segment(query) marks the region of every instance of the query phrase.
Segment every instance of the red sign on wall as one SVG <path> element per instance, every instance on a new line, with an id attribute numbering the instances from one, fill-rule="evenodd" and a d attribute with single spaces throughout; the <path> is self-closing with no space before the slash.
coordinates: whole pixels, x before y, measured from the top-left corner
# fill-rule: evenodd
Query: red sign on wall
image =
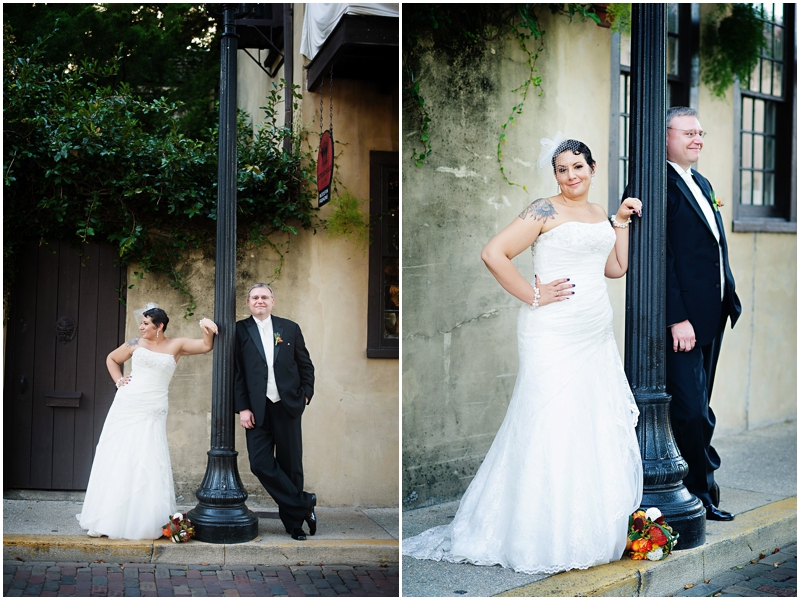
<path id="1" fill-rule="evenodd" d="M 330 130 L 324 132 L 321 137 L 318 155 L 317 166 L 318 200 L 318 207 L 321 207 L 330 200 L 330 191 L 332 179 L 334 154 L 333 139 Z"/>

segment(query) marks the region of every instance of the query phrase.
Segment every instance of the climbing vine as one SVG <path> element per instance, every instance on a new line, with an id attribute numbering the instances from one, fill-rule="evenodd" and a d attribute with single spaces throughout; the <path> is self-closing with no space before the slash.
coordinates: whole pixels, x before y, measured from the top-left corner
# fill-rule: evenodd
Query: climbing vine
<path id="1" fill-rule="evenodd" d="M 533 88 L 539 97 L 543 92 L 541 76 L 537 75 L 537 61 L 542 50 L 545 31 L 541 28 L 538 11 L 546 9 L 555 14 L 561 14 L 569 18 L 591 19 L 599 24 L 601 19 L 591 10 L 591 4 L 526 4 L 434 4 L 422 5 L 412 4 L 404 6 L 403 30 L 404 66 L 405 86 L 403 91 L 419 118 L 418 130 L 422 151 L 412 145 L 412 158 L 418 166 L 423 166 L 433 151 L 431 136 L 432 119 L 425 104 L 420 77 L 420 60 L 422 53 L 430 50 L 421 43 L 424 36 L 428 36 L 433 44 L 461 53 L 481 51 L 486 43 L 502 37 L 514 38 L 527 58 L 525 63 L 529 70 L 525 80 L 512 93 L 521 95 L 520 101 L 514 105 L 507 120 L 501 125 L 496 150 L 498 167 L 506 184 L 520 186 L 527 192 L 526 187 L 509 180 L 505 172 L 502 148 L 507 142 L 510 128 L 515 125 L 522 112 L 529 93 Z"/>
<path id="2" fill-rule="evenodd" d="M 186 317 L 191 316 L 196 302 L 182 269 L 190 251 L 200 250 L 213 255 L 216 239 L 218 130 L 209 131 L 208 141 L 187 138 L 178 128 L 181 105 L 163 100 L 143 101 L 125 84 L 104 85 L 120 67 L 121 57 L 105 63 L 86 59 L 77 64 L 48 64 L 42 59 L 47 37 L 30 46 L 16 46 L 4 35 L 3 72 L 4 115 L 3 150 L 4 199 L 4 277 L 5 301 L 12 287 L 19 253 L 25 240 L 68 240 L 78 245 L 92 241 L 107 242 L 117 247 L 122 265 L 134 265 L 137 280 L 151 272 L 167 274 L 169 284 L 187 298 Z M 315 226 L 314 157 L 303 140 L 303 127 L 291 130 L 279 124 L 277 106 L 283 99 L 276 85 L 266 99 L 264 124 L 254 132 L 244 112 L 238 114 L 238 198 L 237 213 L 239 245 L 274 245 L 269 236 Z M 297 109 L 300 96 L 295 85 L 290 101 Z M 285 151 L 282 142 L 289 137 L 292 149 Z"/>

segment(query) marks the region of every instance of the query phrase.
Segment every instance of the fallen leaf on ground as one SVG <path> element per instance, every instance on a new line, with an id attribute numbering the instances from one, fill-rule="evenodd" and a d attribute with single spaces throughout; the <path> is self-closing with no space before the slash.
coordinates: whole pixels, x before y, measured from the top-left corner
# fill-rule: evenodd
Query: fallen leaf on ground
<path id="1" fill-rule="evenodd" d="M 684 589 L 690 589 L 694 587 L 694 584 L 688 584 L 684 586 Z"/>

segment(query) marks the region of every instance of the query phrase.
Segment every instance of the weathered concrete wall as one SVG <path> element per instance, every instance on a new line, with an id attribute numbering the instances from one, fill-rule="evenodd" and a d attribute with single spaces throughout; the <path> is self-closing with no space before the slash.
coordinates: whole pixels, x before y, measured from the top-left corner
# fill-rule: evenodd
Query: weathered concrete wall
<path id="1" fill-rule="evenodd" d="M 398 360 L 366 359 L 368 257 L 351 242 L 330 240 L 322 230 L 276 235 L 272 239 L 286 254 L 280 277 L 274 282 L 276 315 L 292 319 L 300 324 L 316 370 L 315 397 L 303 416 L 304 465 L 306 489 L 315 492 L 322 506 L 396 506 L 398 502 L 399 438 Z M 375 83 L 334 80 L 334 124 L 341 182 L 358 198 L 369 198 L 369 150 L 397 151 L 399 146 L 398 88 L 390 95 L 380 94 Z M 206 453 L 209 448 L 212 354 L 181 359 L 170 388 L 169 441 L 177 492 L 191 502 L 206 470 Z M 214 260 L 197 255 L 190 259 L 186 273 L 197 302 L 196 317 L 189 323 L 182 320 L 184 300 L 166 284 L 166 278 L 150 275 L 127 294 L 131 310 L 154 300 L 170 314 L 169 335 L 199 336 L 198 318 L 213 315 Z M 280 263 L 277 253 L 267 248 L 253 248 L 240 252 L 237 268 L 237 320 L 249 316 L 244 300 L 248 287 L 257 281 L 271 282 Z M 254 114 L 271 85 L 265 73 L 240 51 L 238 71 L 239 106 Z M 269 499 L 249 468 L 244 431 L 237 426 L 236 435 L 240 475 L 249 494 L 261 500 Z M 319 106 L 319 96 L 303 90 L 302 123 L 309 124 Z M 299 47 L 303 13 L 302 5 L 295 5 L 295 47 Z M 301 56 L 295 55 L 295 82 L 306 86 Z M 129 315 L 128 338 L 137 336 L 136 325 Z M 331 209 L 326 205 L 319 214 L 323 220 Z"/>
<path id="2" fill-rule="evenodd" d="M 587 142 L 599 163 L 592 200 L 605 205 L 608 126 L 609 70 L 609 32 L 591 23 L 571 23 L 547 14 L 543 20 L 545 49 L 540 54 L 539 70 L 545 91 L 540 99 L 531 93 L 515 127 L 509 127 L 504 164 L 511 180 L 527 186 L 530 193 L 504 183 L 495 156 L 501 128 L 520 96 L 510 92 L 527 79 L 526 58 L 514 41 L 491 42 L 472 54 L 449 55 L 438 49 L 424 55 L 419 77 L 430 115 L 433 152 L 426 166 L 416 167 L 406 150 L 403 157 L 403 304 L 407 314 L 403 335 L 403 500 L 406 507 L 452 497 L 464 490 L 483 458 L 505 414 L 517 373 L 516 321 L 520 303 L 501 289 L 479 258 L 483 244 L 515 218 L 533 199 L 554 194 L 557 186 L 551 172 L 539 173 L 536 167 L 542 137 L 553 137 L 559 130 Z M 411 107 L 404 105 L 403 124 L 404 143 L 414 145 L 417 119 Z M 531 280 L 530 254 L 525 251 L 514 263 Z"/>
<path id="3" fill-rule="evenodd" d="M 526 58 L 514 41 L 490 43 L 471 55 L 451 55 L 437 48 L 424 55 L 418 76 L 430 115 L 433 153 L 424 167 L 415 166 L 407 149 L 403 156 L 403 304 L 406 312 L 403 336 L 403 508 L 454 498 L 466 488 L 486 453 L 505 414 L 517 373 L 516 323 L 520 302 L 504 292 L 479 259 L 482 246 L 535 198 L 554 194 L 557 187 L 549 175 L 540 176 L 534 166 L 540 152 L 539 140 L 560 130 L 587 142 L 599 164 L 591 201 L 606 205 L 610 96 L 610 33 L 590 23 L 573 23 L 548 15 L 542 20 L 546 33 L 539 66 L 545 92 L 541 98 L 530 97 L 510 134 L 504 164 L 511 180 L 528 186 L 530 194 L 504 183 L 495 160 L 495 148 L 502 126 L 519 96 L 510 92 L 527 77 Z M 704 129 L 710 132 L 698 168 L 712 181 L 719 196 L 729 200 L 722 210 L 731 251 L 731 263 L 745 312 L 734 330 L 725 333 L 712 404 L 718 418 L 718 431 L 743 429 L 796 417 L 796 236 L 787 234 L 744 234 L 731 232 L 733 169 L 733 106 L 715 99 L 702 87 L 699 108 Z M 625 279 L 609 281 L 618 346 L 623 350 Z M 419 147 L 414 107 L 403 105 L 403 136 L 405 145 Z M 533 278 L 527 251 L 514 261 L 524 276 Z"/>

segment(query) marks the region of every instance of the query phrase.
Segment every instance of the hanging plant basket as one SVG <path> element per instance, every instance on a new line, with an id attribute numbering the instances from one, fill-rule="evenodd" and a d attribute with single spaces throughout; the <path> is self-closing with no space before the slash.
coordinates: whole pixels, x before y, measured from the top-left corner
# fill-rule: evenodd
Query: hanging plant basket
<path id="1" fill-rule="evenodd" d="M 713 11 L 704 25 L 701 47 L 702 69 L 702 80 L 718 98 L 724 98 L 735 77 L 742 81 L 748 81 L 751 74 L 757 66 L 767 42 L 764 33 L 764 14 L 762 5 L 746 4 L 723 4 Z"/>

